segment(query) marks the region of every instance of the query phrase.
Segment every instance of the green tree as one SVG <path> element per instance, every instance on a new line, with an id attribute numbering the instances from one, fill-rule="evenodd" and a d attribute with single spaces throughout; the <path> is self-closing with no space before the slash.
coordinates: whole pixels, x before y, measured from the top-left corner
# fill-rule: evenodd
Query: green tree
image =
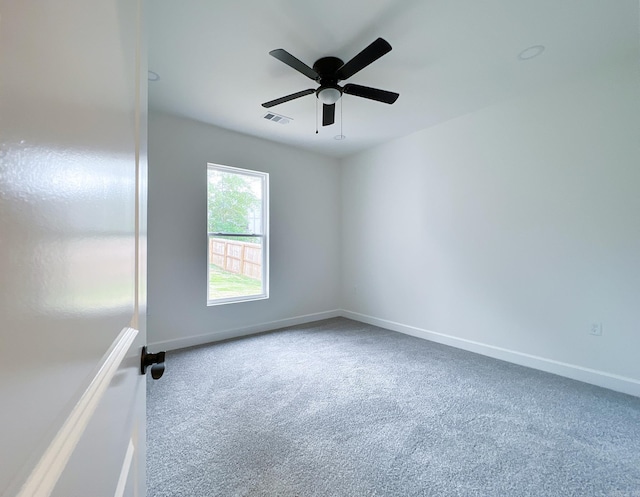
<path id="1" fill-rule="evenodd" d="M 208 172 L 208 232 L 245 233 L 249 227 L 248 215 L 251 209 L 259 208 L 259 200 L 253 192 L 248 178 L 241 175 L 214 170 Z"/>

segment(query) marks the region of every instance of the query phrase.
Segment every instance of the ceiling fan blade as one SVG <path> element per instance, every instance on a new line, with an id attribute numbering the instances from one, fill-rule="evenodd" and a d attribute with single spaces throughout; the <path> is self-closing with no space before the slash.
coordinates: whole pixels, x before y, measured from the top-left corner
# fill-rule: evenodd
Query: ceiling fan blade
<path id="1" fill-rule="evenodd" d="M 381 38 L 378 38 L 358 54 L 336 71 L 336 75 L 339 80 L 345 80 L 352 76 L 359 71 L 387 53 L 392 50 L 391 45 L 385 40 Z"/>
<path id="2" fill-rule="evenodd" d="M 326 126 L 334 124 L 335 120 L 335 104 L 327 105 L 328 104 L 323 104 L 322 126 Z"/>
<path id="3" fill-rule="evenodd" d="M 346 84 L 343 89 L 343 92 L 349 94 L 389 104 L 393 104 L 398 99 L 399 95 L 398 93 L 388 91 L 354 84 Z"/>
<path id="4" fill-rule="evenodd" d="M 316 92 L 314 89 L 308 89 L 299 92 L 282 97 L 262 104 L 263 107 L 268 108 L 278 105 L 282 103 L 302 97 Z"/>
<path id="5" fill-rule="evenodd" d="M 319 79 L 318 73 L 313 69 L 289 53 L 283 49 L 276 49 L 269 52 L 270 55 L 284 63 L 313 80 Z"/>

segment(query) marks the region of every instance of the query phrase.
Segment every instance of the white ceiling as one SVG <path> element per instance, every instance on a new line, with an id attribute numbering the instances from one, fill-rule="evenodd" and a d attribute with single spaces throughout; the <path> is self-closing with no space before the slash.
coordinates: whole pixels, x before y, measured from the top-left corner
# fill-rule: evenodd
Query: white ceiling
<path id="1" fill-rule="evenodd" d="M 150 20 L 149 69 L 159 73 L 161 80 L 149 83 L 150 108 L 336 157 L 341 157 L 391 139 L 408 134 L 563 79 L 596 70 L 606 70 L 607 65 L 633 59 L 638 53 L 638 0 L 322 0 L 154 0 L 148 3 Z M 286 126 L 262 119 L 267 111 L 260 103 L 318 85 L 268 54 L 271 49 L 283 48 L 310 66 L 320 57 L 332 55 L 347 61 L 379 36 L 385 38 L 394 49 L 347 81 L 397 92 L 401 95 L 393 106 L 345 94 L 343 98 L 342 142 L 333 138 L 341 133 L 340 101 L 337 105 L 336 123 L 315 133 L 316 97 L 310 95 L 269 109 L 294 120 Z M 518 60 L 518 53 L 533 44 L 547 47 L 542 56 L 526 61 Z"/>

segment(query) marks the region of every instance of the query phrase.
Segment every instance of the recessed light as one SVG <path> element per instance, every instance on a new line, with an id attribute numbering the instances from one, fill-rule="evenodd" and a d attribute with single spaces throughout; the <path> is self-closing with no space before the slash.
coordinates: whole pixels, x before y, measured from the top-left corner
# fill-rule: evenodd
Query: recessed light
<path id="1" fill-rule="evenodd" d="M 534 45 L 525 49 L 518 54 L 518 59 L 523 60 L 529 60 L 536 57 L 540 55 L 544 52 L 545 48 L 543 45 Z"/>
<path id="2" fill-rule="evenodd" d="M 160 76 L 156 72 L 149 70 L 148 73 L 148 81 L 155 82 L 160 80 Z"/>
<path id="3" fill-rule="evenodd" d="M 341 134 L 334 136 L 334 139 L 337 140 L 341 141 L 342 140 L 346 139 L 346 136 Z"/>

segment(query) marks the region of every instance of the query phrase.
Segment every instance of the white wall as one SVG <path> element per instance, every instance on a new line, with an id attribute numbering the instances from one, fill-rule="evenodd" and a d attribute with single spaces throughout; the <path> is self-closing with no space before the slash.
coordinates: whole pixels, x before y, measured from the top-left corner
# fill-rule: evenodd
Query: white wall
<path id="1" fill-rule="evenodd" d="M 340 209 L 339 166 L 335 160 L 189 120 L 151 113 L 149 125 L 149 144 L 148 333 L 150 343 L 174 348 L 335 315 L 339 306 L 340 259 L 339 255 Z M 207 262 L 206 200 L 206 166 L 208 162 L 268 172 L 270 176 L 270 254 L 270 298 L 266 300 L 211 306 L 206 306 Z"/>
<path id="2" fill-rule="evenodd" d="M 640 78 L 637 63 L 610 69 L 596 75 L 548 88 L 528 97 L 508 101 L 344 159 L 342 175 L 343 230 L 342 234 L 343 306 L 349 316 L 523 363 L 535 355 L 567 374 L 555 361 L 575 366 L 587 376 L 594 371 L 640 380 L 640 114 Z M 591 322 L 603 322 L 603 337 L 588 335 Z"/>
<path id="3" fill-rule="evenodd" d="M 150 116 L 149 231 L 149 342 L 174 348 L 340 314 L 394 329 L 640 395 L 640 264 L 640 76 L 637 65 L 610 67 L 599 74 L 541 89 L 537 94 L 507 101 L 347 158 L 341 164 L 327 158 L 195 122 L 159 114 Z M 206 307 L 206 162 L 267 171 L 271 174 L 271 296 L 270 300 Z M 603 323 L 603 337 L 587 334 L 592 322 Z"/>

